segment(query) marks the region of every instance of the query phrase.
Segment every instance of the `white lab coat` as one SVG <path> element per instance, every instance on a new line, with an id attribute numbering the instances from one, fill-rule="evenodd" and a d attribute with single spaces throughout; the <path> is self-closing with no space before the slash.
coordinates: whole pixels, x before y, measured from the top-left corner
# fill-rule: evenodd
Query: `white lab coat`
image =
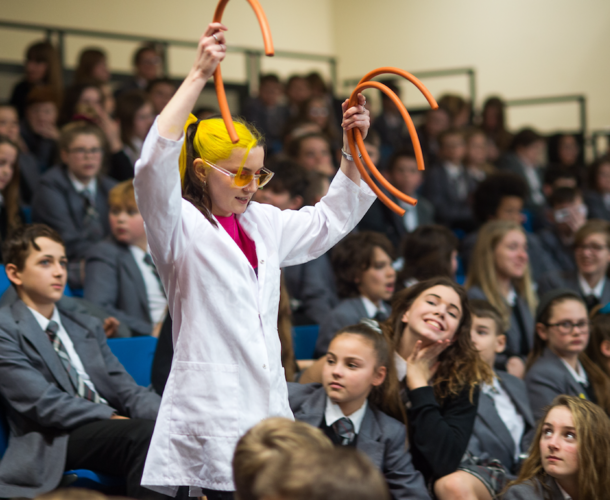
<path id="1" fill-rule="evenodd" d="M 173 322 L 174 359 L 157 420 L 143 474 L 142 485 L 173 497 L 179 485 L 191 485 L 191 495 L 198 494 L 198 487 L 226 491 L 233 490 L 231 462 L 237 440 L 250 428 L 263 419 L 272 416 L 292 418 L 281 360 L 277 324 L 281 267 L 300 264 L 316 258 L 328 250 L 353 229 L 376 197 L 364 182 L 359 187 L 339 171 L 327 194 L 315 207 L 306 207 L 298 211 L 283 210 L 253 202 L 238 219 L 244 230 L 255 243 L 258 261 L 258 278 L 244 254 L 222 227 L 213 227 L 193 205 L 182 198 L 178 162 L 182 141 L 172 141 L 159 136 L 156 121 L 144 142 L 141 158 L 136 164 L 134 181 L 137 203 L 144 220 L 150 249 L 165 289 Z"/>

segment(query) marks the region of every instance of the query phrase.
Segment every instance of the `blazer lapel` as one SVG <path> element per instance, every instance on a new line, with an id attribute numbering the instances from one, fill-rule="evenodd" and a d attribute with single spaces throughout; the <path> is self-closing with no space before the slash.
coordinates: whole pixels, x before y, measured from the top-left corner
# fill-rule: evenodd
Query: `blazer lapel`
<path id="1" fill-rule="evenodd" d="M 380 442 L 382 436 L 382 432 L 374 413 L 370 405 L 368 405 L 358 434 L 356 444 L 357 449 L 365 453 L 380 470 L 383 466 L 384 448 L 384 444 Z"/>
<path id="2" fill-rule="evenodd" d="M 601 305 L 603 306 L 609 303 L 610 303 L 610 280 L 607 276 L 604 285 L 600 301 Z"/>
<path id="3" fill-rule="evenodd" d="M 351 299 L 352 303 L 352 305 L 354 309 L 354 311 L 358 314 L 359 318 L 359 319 L 368 318 L 368 315 L 362 299 L 359 297 Z"/>
<path id="4" fill-rule="evenodd" d="M 521 315 L 526 331 L 527 338 L 529 350 L 533 349 L 534 337 L 534 321 L 528 321 L 528 318 L 531 318 L 531 313 L 527 304 L 524 299 L 518 296 L 517 299 L 517 306 Z"/>
<path id="5" fill-rule="evenodd" d="M 140 304 L 147 313 L 150 320 L 150 313 L 147 293 L 146 286 L 139 267 L 133 256 L 129 248 L 121 245 L 120 248 L 122 264 L 136 286 L 137 294 Z"/>
<path id="6" fill-rule="evenodd" d="M 478 415 L 486 424 L 498 438 L 507 451 L 510 457 L 514 455 L 515 445 L 512 436 L 496 410 L 492 397 L 485 393 L 481 392 L 478 407 Z"/>
<path id="7" fill-rule="evenodd" d="M 536 424 L 528 402 L 527 393 L 523 393 L 519 394 L 519 392 L 513 385 L 508 378 L 504 380 L 499 377 L 500 382 L 510 397 L 512 401 L 528 426 L 534 428 Z"/>
<path id="8" fill-rule="evenodd" d="M 58 355 L 54 349 L 46 333 L 41 329 L 40 325 L 32 313 L 21 300 L 17 300 L 11 307 L 14 316 L 18 324 L 23 336 L 36 350 L 40 355 L 60 387 L 69 394 L 74 395 L 74 390 L 67 373 Z"/>
<path id="9" fill-rule="evenodd" d="M 308 398 L 294 415 L 295 419 L 296 420 L 305 422 L 317 428 L 319 428 L 324 417 L 326 402 L 326 394 L 324 388 L 320 387 L 319 389 L 312 393 L 311 397 Z"/>
<path id="10" fill-rule="evenodd" d="M 552 352 L 547 346 L 543 353 L 543 357 L 547 358 L 549 362 L 554 365 L 557 372 L 561 374 L 565 380 L 570 389 L 572 390 L 574 395 L 579 396 L 582 394 L 586 396 L 584 393 L 583 387 L 574 379 L 559 357 Z"/>
<path id="11" fill-rule="evenodd" d="M 70 210 L 72 214 L 72 219 L 78 227 L 82 227 L 83 223 L 83 215 L 85 211 L 85 201 L 82 195 L 77 192 L 64 169 L 62 172 L 62 179 L 67 190 L 67 199 Z"/>

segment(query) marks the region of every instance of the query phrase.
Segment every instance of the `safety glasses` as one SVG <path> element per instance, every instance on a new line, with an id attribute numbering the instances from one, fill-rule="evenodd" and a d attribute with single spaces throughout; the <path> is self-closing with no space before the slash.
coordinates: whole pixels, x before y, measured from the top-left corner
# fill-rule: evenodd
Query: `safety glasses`
<path id="1" fill-rule="evenodd" d="M 231 177 L 233 187 L 238 187 L 242 188 L 248 186 L 254 178 L 259 189 L 265 186 L 271 180 L 274 175 L 274 173 L 264 167 L 256 174 L 242 168 L 236 173 L 232 173 L 224 168 L 214 164 L 204 159 L 202 159 L 204 163 L 227 176 Z"/>

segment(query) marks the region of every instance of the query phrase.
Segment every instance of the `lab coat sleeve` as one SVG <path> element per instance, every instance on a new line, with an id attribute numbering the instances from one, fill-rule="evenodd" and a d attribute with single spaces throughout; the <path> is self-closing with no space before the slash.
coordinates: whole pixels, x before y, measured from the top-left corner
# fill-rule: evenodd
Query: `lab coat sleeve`
<path id="1" fill-rule="evenodd" d="M 278 218 L 277 224 L 280 232 L 279 239 L 279 256 L 282 267 L 300 264 L 314 259 L 325 253 L 352 230 L 368 210 L 376 198 L 369 186 L 362 180 L 360 187 L 339 170 L 332 182 L 328 192 L 314 207 L 305 207 L 298 211 L 287 210 L 274 212 Z"/>
<path id="2" fill-rule="evenodd" d="M 157 263 L 157 259 L 161 259 L 165 263 L 170 263 L 176 260 L 183 252 L 187 242 L 181 229 L 181 220 L 183 214 L 181 184 L 179 169 L 179 157 L 183 140 L 175 141 L 167 139 L 159 135 L 156 119 L 147 136 L 143 146 L 140 159 L 136 163 L 134 185 L 137 204 L 145 223 L 147 239 Z"/>

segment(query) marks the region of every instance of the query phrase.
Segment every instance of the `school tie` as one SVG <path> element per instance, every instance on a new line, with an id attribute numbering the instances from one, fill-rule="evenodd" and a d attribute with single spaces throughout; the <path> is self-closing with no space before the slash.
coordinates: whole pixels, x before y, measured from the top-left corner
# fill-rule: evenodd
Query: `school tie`
<path id="1" fill-rule="evenodd" d="M 599 299 L 593 294 L 591 294 L 585 297 L 585 301 L 587 308 L 589 312 L 596 306 L 600 304 L 600 303 Z"/>
<path id="2" fill-rule="evenodd" d="M 384 322 L 387 318 L 386 314 L 380 310 L 379 309 L 373 317 L 373 319 L 379 323 L 380 323 Z"/>
<path id="3" fill-rule="evenodd" d="M 346 446 L 350 445 L 354 440 L 356 435 L 354 426 L 351 420 L 345 417 L 343 417 L 333 423 L 332 427 L 337 436 L 342 439 L 341 445 Z"/>
<path id="4" fill-rule="evenodd" d="M 147 264 L 150 268 L 154 275 L 157 280 L 160 287 L 164 294 L 164 289 L 159 275 L 155 265 L 150 254 L 146 253 L 143 260 L 145 264 Z"/>
<path id="5" fill-rule="evenodd" d="M 54 321 L 50 321 L 45 332 L 48 336 L 55 350 L 68 374 L 70 380 L 78 396 L 84 399 L 97 403 L 101 402 L 100 397 L 97 392 L 90 388 L 83 380 L 71 362 L 67 351 L 63 343 L 57 334 L 59 327 L 58 323 Z"/>

